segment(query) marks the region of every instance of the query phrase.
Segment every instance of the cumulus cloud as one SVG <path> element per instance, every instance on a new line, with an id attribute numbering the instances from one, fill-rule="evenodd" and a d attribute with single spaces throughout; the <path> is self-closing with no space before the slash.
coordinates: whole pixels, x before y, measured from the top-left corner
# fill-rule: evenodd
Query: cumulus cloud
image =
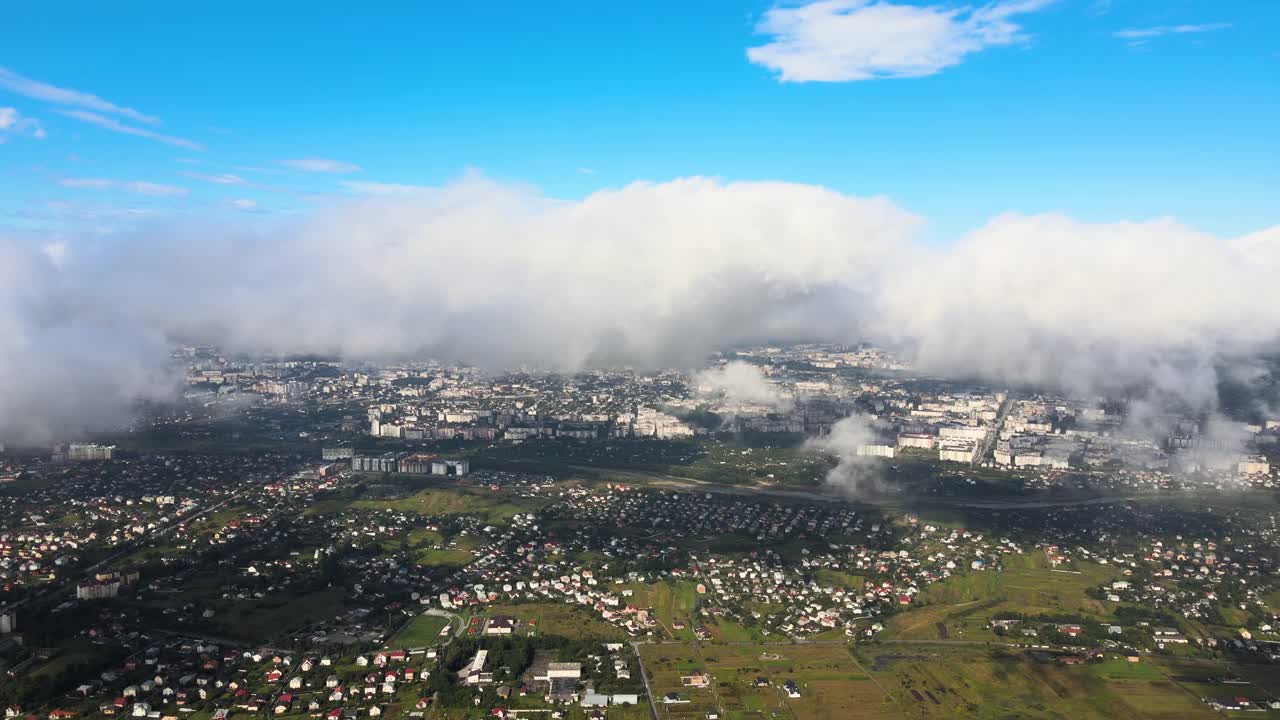
<path id="1" fill-rule="evenodd" d="M 148 307 L 150 294 L 222 299 L 217 305 L 196 303 L 173 316 L 145 318 L 148 323 L 188 322 L 236 348 L 339 353 L 355 356 L 440 352 L 483 365 L 526 364 L 563 369 L 602 364 L 697 366 L 715 348 L 728 342 L 810 336 L 820 315 L 831 338 L 843 334 L 839 323 L 851 323 L 858 281 L 884 262 L 884 253 L 906 241 L 917 219 L 888 200 L 853 198 L 816 187 L 779 183 L 725 183 L 703 178 L 632 185 L 569 203 L 549 198 L 529 187 L 501 184 L 473 174 L 453 184 L 409 195 L 356 199 L 320 213 L 288 229 L 263 237 L 221 228 L 181 228 L 186 243 L 172 243 L 162 228 L 85 260 L 135 307 Z M 156 267 L 165 267 L 174 286 L 157 288 Z"/>
<path id="2" fill-rule="evenodd" d="M 820 0 L 797 6 L 779 6 L 766 12 L 755 30 L 771 38 L 766 44 L 748 49 L 748 60 L 776 72 L 783 82 L 843 82 L 887 78 L 906 78 L 932 75 L 961 62 L 967 56 L 995 46 L 1004 46 L 1026 41 L 1028 36 L 1014 18 L 1046 7 L 1053 0 L 1008 0 L 976 6 L 912 5 L 870 0 Z"/>
<path id="3" fill-rule="evenodd" d="M 119 378 L 106 366 L 93 379 L 107 397 L 129 397 L 157 345 L 132 341 L 174 334 L 222 343 L 232 350 L 336 353 L 352 359 L 428 355 L 495 368 L 522 365 L 568 370 L 593 366 L 700 367 L 712 351 L 743 342 L 868 340 L 891 345 L 926 370 L 949 376 L 1032 384 L 1088 393 L 1153 388 L 1192 407 L 1212 409 L 1220 364 L 1273 347 L 1280 330 L 1280 285 L 1272 282 L 1280 251 L 1275 228 L 1238 241 L 1214 237 L 1170 220 L 1097 224 L 1054 215 L 1003 215 L 947 247 L 927 247 L 912 241 L 919 219 L 888 199 L 852 197 L 816 186 L 691 178 L 602 190 L 575 202 L 553 199 L 528 186 L 501 183 L 473 174 L 443 186 L 401 194 L 349 197 L 309 215 L 271 223 L 267 229 L 232 220 L 156 225 L 89 243 L 70 243 L 62 262 L 24 277 L 24 292 L 44 298 L 43 305 L 79 310 L 60 337 L 84 330 L 89 353 L 132 357 Z M 22 332 L 0 336 L 5 354 L 39 367 L 46 312 L 9 289 L 0 309 Z M 715 380 L 735 392 L 756 392 L 745 370 L 726 367 Z M 12 338 L 35 337 L 15 352 Z"/>
<path id="4" fill-rule="evenodd" d="M 1216 361 L 1269 348 L 1280 334 L 1280 289 L 1265 268 L 1235 244 L 1169 220 L 1092 224 L 1055 214 L 1031 216 L 1011 214 L 999 217 L 949 248 L 931 251 L 918 248 L 911 261 L 888 273 L 880 290 L 876 334 L 903 344 L 920 367 L 954 375 L 964 374 L 1011 383 L 1046 384 L 1081 392 L 1119 392 L 1143 383 L 1183 398 L 1198 408 L 1213 404 Z"/>
<path id="5" fill-rule="evenodd" d="M 16 108 L 8 107 L 0 107 L 0 142 L 4 141 L 6 134 L 24 135 L 39 139 L 45 138 L 46 134 L 39 121 L 32 118 L 23 116 Z"/>
<path id="6" fill-rule="evenodd" d="M 694 375 L 693 381 L 699 395 L 705 398 L 712 399 L 731 405 L 753 405 L 782 410 L 790 408 L 794 403 L 794 399 L 770 382 L 758 366 L 742 361 L 732 361 L 723 365 L 703 370 Z"/>

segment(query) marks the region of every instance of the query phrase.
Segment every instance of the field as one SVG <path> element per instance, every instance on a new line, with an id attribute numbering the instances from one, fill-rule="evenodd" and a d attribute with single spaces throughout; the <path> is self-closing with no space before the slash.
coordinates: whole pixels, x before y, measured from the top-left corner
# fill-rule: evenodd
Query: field
<path id="1" fill-rule="evenodd" d="M 1108 566 L 1081 562 L 1073 570 L 1059 570 L 1042 566 L 1043 553 L 1035 552 L 1007 563 L 1003 571 L 979 571 L 953 577 L 928 587 L 919 598 L 923 606 L 895 615 L 890 621 L 883 639 L 929 640 L 940 639 L 999 640 L 986 626 L 989 619 L 998 612 L 1009 611 L 1027 614 L 1076 613 L 1104 617 L 1114 610 L 1115 604 L 1091 599 L 1085 595 L 1085 590 L 1118 577 L 1118 571 Z"/>
<path id="2" fill-rule="evenodd" d="M 761 718 L 791 718 L 795 720 L 836 720 L 844 718 L 890 718 L 898 716 L 877 683 L 860 667 L 843 643 L 796 645 L 791 644 L 708 646 L 686 643 L 669 643 L 640 646 L 662 720 L 704 718 L 709 711 L 723 711 L 722 717 L 734 720 Z M 713 678 L 707 688 L 688 687 L 682 679 L 704 672 Z M 669 693 L 678 693 L 687 703 L 665 704 L 660 699 Z M 792 698 L 782 688 L 789 681 L 798 685 L 800 697 Z"/>
<path id="3" fill-rule="evenodd" d="M 492 712 L 484 709 L 475 709 L 471 710 L 450 708 L 446 709 L 441 708 L 431 715 L 432 720 L 493 720 Z M 608 708 L 605 720 L 650 720 L 650 711 L 647 703 L 634 706 L 617 706 Z M 588 720 L 590 711 L 578 706 L 570 706 L 562 710 L 564 720 Z M 538 711 L 520 715 L 524 717 L 538 719 L 551 717 L 549 712 Z"/>
<path id="4" fill-rule="evenodd" d="M 210 623 L 221 634 L 256 642 L 297 632 L 313 623 L 331 620 L 343 610 L 345 591 L 337 588 L 304 594 L 291 600 L 280 598 L 232 603 L 227 609 L 218 611 Z"/>
<path id="5" fill-rule="evenodd" d="M 476 621 L 483 617 L 506 616 L 520 621 L 518 631 L 541 635 L 554 635 L 577 639 L 599 639 L 603 641 L 621 641 L 627 637 L 624 631 L 600 619 L 586 609 L 562 603 L 541 602 L 488 606 L 482 616 L 476 616 L 469 625 L 479 631 L 481 625 Z"/>
<path id="6" fill-rule="evenodd" d="M 435 644 L 441 639 L 440 632 L 451 623 L 448 618 L 423 614 L 415 618 L 405 625 L 389 642 L 389 646 L 410 648 L 426 646 Z"/>
<path id="7" fill-rule="evenodd" d="M 695 622 L 693 612 L 697 603 L 696 582 L 659 582 L 651 584 L 627 584 L 614 586 L 614 591 L 629 590 L 633 593 L 630 598 L 625 598 L 626 602 L 643 609 L 652 609 L 664 636 L 680 640 L 695 640 L 693 629 Z M 677 625 L 683 626 L 677 629 Z"/>
<path id="8" fill-rule="evenodd" d="M 481 541 L 475 537 L 464 535 L 457 536 L 447 541 L 439 533 L 427 530 L 415 530 L 407 536 L 409 546 L 414 552 L 416 561 L 422 565 L 431 565 L 459 567 L 468 563 L 473 559 L 472 551 L 481 545 Z"/>
<path id="9" fill-rule="evenodd" d="M 856 652 L 864 664 L 893 697 L 903 718 L 1067 718 L 1078 719 L 1126 717 L 1138 720 L 1177 720 L 1216 716 L 1193 692 L 1171 680 L 1165 672 L 1145 660 L 1135 665 L 1115 660 L 1083 666 L 1062 666 L 1050 660 L 1039 661 L 1022 652 L 935 645 L 904 645 L 895 647 L 863 647 Z"/>
<path id="10" fill-rule="evenodd" d="M 441 516 L 455 514 L 476 514 L 493 523 L 505 523 L 515 515 L 536 510 L 540 507 L 538 502 L 522 498 L 519 503 L 493 491 L 470 488 L 424 488 L 401 497 L 389 498 L 350 498 L 322 500 L 312 504 L 307 510 L 307 514 L 323 514 L 337 512 L 347 509 L 368 510 L 389 510 L 419 514 L 425 516 Z"/>

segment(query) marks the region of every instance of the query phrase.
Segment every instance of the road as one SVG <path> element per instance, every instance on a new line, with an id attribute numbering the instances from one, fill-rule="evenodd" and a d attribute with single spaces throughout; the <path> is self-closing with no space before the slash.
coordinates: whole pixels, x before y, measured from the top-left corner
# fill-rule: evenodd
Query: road
<path id="1" fill-rule="evenodd" d="M 634 641 L 631 645 L 637 657 L 641 676 L 643 681 L 653 720 L 660 720 L 656 705 L 650 685 L 647 671 L 642 654 L 640 650 L 640 646 L 647 643 L 640 641 Z"/>
<path id="2" fill-rule="evenodd" d="M 984 438 L 982 447 L 972 461 L 971 466 L 976 466 L 985 461 L 993 450 L 999 434 L 1007 417 L 1013 406 L 1012 394 L 1008 394 L 999 409 L 994 425 Z"/>

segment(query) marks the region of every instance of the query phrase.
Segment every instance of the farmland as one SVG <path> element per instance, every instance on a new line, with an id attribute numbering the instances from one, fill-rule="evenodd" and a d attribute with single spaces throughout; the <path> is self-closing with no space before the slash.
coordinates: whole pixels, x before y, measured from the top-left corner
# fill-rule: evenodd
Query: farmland
<path id="1" fill-rule="evenodd" d="M 1038 659 L 1020 652 L 964 648 L 940 645 L 859 648 L 855 654 L 892 697 L 904 718 L 1096 718 L 1115 717 L 1120 707 L 1126 716 L 1139 719 L 1166 720 L 1216 716 L 1194 695 L 1178 685 L 1156 666 L 1145 662 L 1132 667 L 1120 660 L 1084 666 L 1063 666 L 1050 659 Z"/>
<path id="2" fill-rule="evenodd" d="M 1001 572 L 977 572 L 956 576 L 930 586 L 921 596 L 922 607 L 897 615 L 889 622 L 884 638 L 918 640 L 961 638 L 977 640 L 995 640 L 986 623 L 996 613 L 1007 611 L 1026 614 L 1053 613 L 1077 613 L 1105 618 L 1117 604 L 1088 598 L 1085 590 L 1116 577 L 1118 573 L 1107 566 L 1081 562 L 1072 570 L 1048 568 L 1042 561 L 1043 552 L 1021 556 L 1021 562 L 1008 563 Z"/>
<path id="3" fill-rule="evenodd" d="M 722 709 L 726 718 L 793 718 L 797 720 L 821 720 L 853 717 L 886 718 L 897 717 L 891 703 L 876 681 L 865 672 L 843 644 L 777 645 L 725 645 L 707 646 L 683 643 L 667 643 L 641 646 L 641 652 L 651 677 L 651 686 L 662 720 L 705 717 L 706 712 Z M 706 688 L 689 687 L 689 679 L 701 674 L 711 676 Z M 790 697 L 783 685 L 794 682 L 800 696 Z M 684 702 L 664 703 L 663 697 L 673 692 Z"/>

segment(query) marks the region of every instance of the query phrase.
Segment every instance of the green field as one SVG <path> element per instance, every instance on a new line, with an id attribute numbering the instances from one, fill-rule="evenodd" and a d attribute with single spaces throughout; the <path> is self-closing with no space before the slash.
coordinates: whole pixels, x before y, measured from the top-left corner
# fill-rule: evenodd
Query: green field
<path id="1" fill-rule="evenodd" d="M 625 599 L 628 604 L 632 604 L 642 609 L 652 609 L 656 620 L 659 624 L 661 635 L 672 639 L 687 640 L 696 639 L 693 630 L 697 622 L 693 612 L 697 604 L 696 582 L 664 582 L 648 584 L 629 584 L 613 586 L 615 591 L 632 590 L 632 596 Z M 676 624 L 684 626 L 680 629 L 675 628 Z"/>
<path id="2" fill-rule="evenodd" d="M 482 616 L 506 616 L 514 618 L 521 623 L 520 631 L 541 635 L 554 635 L 577 639 L 598 639 L 604 641 L 619 641 L 627 638 L 625 631 L 601 619 L 587 609 L 562 603 L 545 602 L 487 606 Z"/>
<path id="3" fill-rule="evenodd" d="M 1122 669 L 1113 661 L 1081 666 L 1063 666 L 1052 661 L 1040 662 L 1023 653 L 936 645 L 859 647 L 857 654 L 894 699 L 903 718 L 1068 718 L 1081 720 L 1123 717 L 1139 720 L 1174 720 L 1215 717 L 1215 713 L 1158 668 L 1145 662 L 1141 666 Z"/>
<path id="4" fill-rule="evenodd" d="M 418 616 L 405 625 L 389 642 L 389 646 L 409 648 L 425 646 L 435 644 L 441 640 L 440 632 L 451 623 L 447 617 L 428 615 L 424 614 Z"/>
<path id="5" fill-rule="evenodd" d="M 800 720 L 840 720 L 844 718 L 896 718 L 893 707 L 877 683 L 853 658 L 844 644 L 808 645 L 772 644 L 761 645 L 707 646 L 689 643 L 666 643 L 642 646 L 641 651 L 655 697 L 676 691 L 688 698 L 689 704 L 660 705 L 660 717 L 664 720 L 703 718 L 709 712 L 723 711 L 723 717 L 738 719 L 767 717 Z M 709 673 L 712 680 L 708 688 L 688 688 L 681 679 L 696 673 Z M 788 680 L 800 687 L 800 698 L 791 698 L 781 688 Z M 757 685 L 758 679 L 766 682 L 762 687 Z"/>
<path id="6" fill-rule="evenodd" d="M 459 514 L 477 514 L 490 523 L 505 523 L 517 514 L 535 511 L 544 505 L 541 501 L 521 498 L 517 501 L 493 491 L 470 488 L 445 489 L 424 488 L 403 497 L 372 499 L 350 498 L 321 500 L 314 503 L 307 509 L 306 514 L 324 514 L 338 512 L 348 509 L 363 510 L 389 510 L 419 514 L 425 516 L 441 516 Z"/>
<path id="7" fill-rule="evenodd" d="M 312 623 L 333 620 L 344 608 L 345 589 L 330 589 L 300 595 L 292 599 L 278 598 L 250 601 L 240 601 L 218 610 L 210 624 L 221 634 L 254 642 L 260 642 L 300 631 Z"/>
<path id="8" fill-rule="evenodd" d="M 1002 571 L 984 570 L 957 575 L 929 586 L 919 597 L 920 606 L 893 616 L 882 639 L 921 640 L 944 639 L 999 640 L 987 627 L 988 620 L 997 613 L 1007 611 L 1028 614 L 1075 613 L 1104 618 L 1114 611 L 1116 604 L 1086 597 L 1085 590 L 1119 577 L 1119 571 L 1110 566 L 1081 562 L 1071 571 L 1040 567 L 1036 555 L 1043 559 L 1043 552 L 1020 557 L 1013 568 L 1007 565 Z M 946 628 L 945 638 L 939 624 Z"/>

